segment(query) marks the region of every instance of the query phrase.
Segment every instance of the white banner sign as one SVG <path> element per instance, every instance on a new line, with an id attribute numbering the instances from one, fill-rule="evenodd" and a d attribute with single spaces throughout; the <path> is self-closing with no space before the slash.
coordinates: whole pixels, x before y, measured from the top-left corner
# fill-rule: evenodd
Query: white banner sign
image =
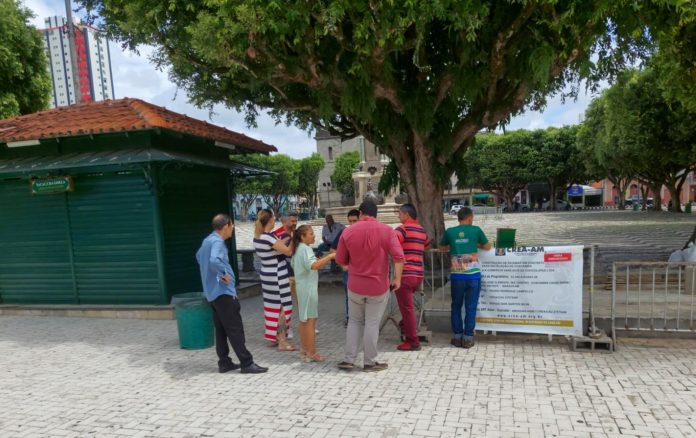
<path id="1" fill-rule="evenodd" d="M 497 331 L 582 336 L 582 292 L 583 270 L 583 246 L 538 246 L 536 247 L 521 247 L 509 249 L 498 248 L 487 251 L 479 251 L 479 259 L 482 265 L 482 283 L 477 315 L 476 329 Z"/>

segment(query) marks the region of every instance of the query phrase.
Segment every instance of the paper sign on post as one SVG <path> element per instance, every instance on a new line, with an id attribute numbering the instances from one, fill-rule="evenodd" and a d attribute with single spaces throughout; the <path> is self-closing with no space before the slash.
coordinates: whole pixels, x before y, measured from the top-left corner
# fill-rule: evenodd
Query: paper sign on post
<path id="1" fill-rule="evenodd" d="M 582 308 L 583 246 L 534 246 L 536 247 L 498 248 L 487 251 L 479 251 L 482 275 L 482 286 L 478 307 L 476 328 L 480 330 L 582 336 Z"/>

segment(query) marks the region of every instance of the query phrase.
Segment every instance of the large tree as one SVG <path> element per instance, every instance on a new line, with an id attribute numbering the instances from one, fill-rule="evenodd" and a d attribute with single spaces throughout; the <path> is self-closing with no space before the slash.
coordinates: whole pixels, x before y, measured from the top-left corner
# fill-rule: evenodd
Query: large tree
<path id="1" fill-rule="evenodd" d="M 606 178 L 613 184 L 618 193 L 618 208 L 625 209 L 625 194 L 629 184 L 636 177 L 636 173 L 629 164 L 629 154 L 624 148 L 620 148 L 617 133 L 613 131 L 607 123 L 608 111 L 607 100 L 604 93 L 592 101 L 585 112 L 585 119 L 578 130 L 577 138 L 578 148 L 583 157 L 584 170 L 591 178 L 596 180 Z"/>
<path id="2" fill-rule="evenodd" d="M 540 108 L 549 94 L 587 78 L 591 84 L 613 73 L 636 55 L 646 55 L 662 29 L 693 18 L 694 3 L 679 1 L 588 0 L 583 2 L 548 0 L 490 1 L 416 0 L 408 1 L 324 0 L 296 2 L 265 0 L 191 2 L 187 0 L 79 0 L 103 20 L 108 33 L 133 48 L 145 43 L 156 46 L 155 63 L 170 67 L 171 78 L 187 91 L 193 102 L 203 106 L 219 103 L 244 111 L 252 124 L 260 109 L 269 109 L 276 118 L 305 127 L 315 124 L 346 137 L 362 134 L 395 162 L 411 201 L 419 206 L 422 223 L 436 239 L 444 230 L 441 204 L 444 187 L 476 134 L 483 128 L 494 128 L 529 107 Z"/>
<path id="3" fill-rule="evenodd" d="M 267 205 L 278 215 L 287 209 L 290 196 L 299 194 L 299 180 L 300 162 L 284 154 L 269 155 L 257 154 L 251 154 L 234 158 L 239 161 L 271 172 L 271 175 L 252 177 L 242 182 L 242 186 L 237 189 L 238 193 L 248 195 L 242 201 L 248 208 L 255 200 L 258 195 L 262 197 Z"/>
<path id="4" fill-rule="evenodd" d="M 529 131 L 519 130 L 500 135 L 490 133 L 477 135 L 474 144 L 467 152 L 465 156 L 466 168 L 466 176 L 458 180 L 460 188 L 469 187 L 479 187 L 492 192 L 498 196 L 505 199 L 509 210 L 512 207 L 515 194 L 521 190 L 530 182 L 534 180 L 533 165 L 534 151 L 531 145 L 531 138 L 533 134 Z"/>
<path id="5" fill-rule="evenodd" d="M 559 128 L 552 128 L 530 132 L 530 146 L 533 151 L 530 167 L 535 180 L 542 180 L 548 184 L 550 193 L 549 205 L 552 210 L 557 210 L 556 198 L 560 191 L 565 191 L 574 183 L 584 182 L 586 178 L 581 153 L 577 146 L 577 126 L 566 126 Z"/>
<path id="6" fill-rule="evenodd" d="M 679 195 L 690 171 L 696 169 L 696 107 L 692 110 L 682 105 L 680 101 L 667 98 L 668 94 L 661 88 L 660 78 L 655 70 L 649 68 L 641 71 L 630 71 L 625 73 L 619 82 L 606 91 L 606 96 L 609 110 L 606 115 L 608 128 L 618 137 L 618 148 L 629 152 L 627 166 L 632 166 L 637 174 L 642 176 L 656 187 L 664 184 L 670 192 L 673 211 L 681 212 Z"/>
<path id="7" fill-rule="evenodd" d="M 325 163 L 321 156 L 317 152 L 301 160 L 299 164 L 298 187 L 298 194 L 306 198 L 309 206 L 309 214 L 311 218 L 315 217 L 318 195 L 318 186 L 319 174 L 324 167 Z"/>
<path id="8" fill-rule="evenodd" d="M 332 184 L 335 190 L 336 190 L 344 196 L 354 196 L 355 188 L 355 184 L 352 175 L 357 168 L 360 162 L 360 153 L 357 151 L 351 151 L 342 154 L 337 157 L 334 164 L 334 169 L 331 178 Z M 358 203 L 362 201 L 358 199 Z"/>
<path id="9" fill-rule="evenodd" d="M 32 26 L 28 25 L 28 21 L 33 15 L 30 10 L 23 7 L 19 1 L 13 0 L 0 0 L 0 119 L 34 112 L 48 107 L 51 88 L 50 75 L 40 33 Z"/>

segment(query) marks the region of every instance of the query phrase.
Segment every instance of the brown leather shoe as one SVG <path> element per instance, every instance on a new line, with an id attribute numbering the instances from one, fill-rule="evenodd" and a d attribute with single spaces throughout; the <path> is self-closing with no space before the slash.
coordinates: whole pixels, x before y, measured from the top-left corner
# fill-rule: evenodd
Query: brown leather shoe
<path id="1" fill-rule="evenodd" d="M 384 363 L 375 362 L 373 365 L 364 365 L 363 370 L 365 372 L 376 372 L 385 370 L 388 368 L 388 364 Z"/>
<path id="2" fill-rule="evenodd" d="M 450 342 L 454 347 L 461 348 L 462 346 L 462 339 L 452 338 Z"/>
<path id="3" fill-rule="evenodd" d="M 476 343 L 472 340 L 463 340 L 462 343 L 461 347 L 467 349 L 468 349 L 472 348 L 475 344 Z"/>

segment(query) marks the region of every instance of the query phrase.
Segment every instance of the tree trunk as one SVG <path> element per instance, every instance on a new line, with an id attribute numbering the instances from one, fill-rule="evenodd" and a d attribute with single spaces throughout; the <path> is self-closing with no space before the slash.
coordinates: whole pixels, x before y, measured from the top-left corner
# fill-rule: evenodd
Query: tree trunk
<path id="1" fill-rule="evenodd" d="M 618 208 L 624 210 L 625 208 L 625 192 L 626 188 L 630 182 L 630 178 L 615 178 L 609 177 L 609 179 L 614 185 L 618 193 L 619 197 L 619 203 Z"/>
<path id="2" fill-rule="evenodd" d="M 515 194 L 511 195 L 508 193 L 506 193 L 505 200 L 506 198 L 507 207 L 507 211 L 510 212 L 511 212 L 515 211 L 514 207 L 513 198 L 514 200 L 514 195 Z"/>
<path id="3" fill-rule="evenodd" d="M 444 234 L 444 218 L 442 205 L 444 185 L 436 184 L 431 176 L 417 176 L 419 184 L 409 184 L 407 187 L 407 192 L 411 201 L 416 208 L 419 221 L 427 231 L 428 236 L 436 246 Z"/>
<path id="4" fill-rule="evenodd" d="M 444 219 L 442 203 L 444 189 L 446 182 L 441 182 L 434 176 L 432 151 L 428 149 L 419 137 L 413 138 L 412 155 L 397 142 L 394 143 L 393 156 L 399 170 L 399 174 L 411 202 L 416 208 L 419 221 L 423 226 L 432 242 L 437 245 L 444 233 Z"/>
<path id="5" fill-rule="evenodd" d="M 682 213 L 680 195 L 682 187 L 686 179 L 686 171 L 684 177 L 678 177 L 674 179 L 668 180 L 667 185 L 670 195 L 672 206 L 671 211 L 679 213 Z"/>
<path id="6" fill-rule="evenodd" d="M 652 190 L 654 203 L 652 211 L 662 211 L 662 205 L 661 190 L 662 184 L 651 184 L 650 187 L 651 192 Z"/>
<path id="7" fill-rule="evenodd" d="M 649 191 L 649 187 L 642 183 L 640 187 L 642 199 L 642 205 L 641 210 L 646 212 L 647 208 L 647 200 Z"/>
<path id="8" fill-rule="evenodd" d="M 556 198 L 557 195 L 556 190 L 556 186 L 550 183 L 549 184 L 550 192 L 549 209 L 553 211 L 557 211 L 557 207 Z"/>

